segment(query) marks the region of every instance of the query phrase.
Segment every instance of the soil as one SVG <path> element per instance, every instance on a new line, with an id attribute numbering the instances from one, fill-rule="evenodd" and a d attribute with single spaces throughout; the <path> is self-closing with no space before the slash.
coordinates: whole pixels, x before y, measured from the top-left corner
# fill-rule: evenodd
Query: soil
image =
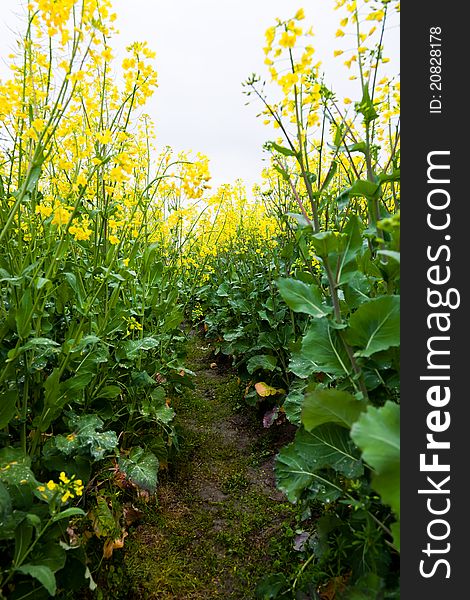
<path id="1" fill-rule="evenodd" d="M 200 336 L 192 335 L 186 366 L 195 372 L 194 389 L 184 393 L 174 401 L 180 449 L 168 471 L 161 476 L 155 506 L 148 506 L 142 520 L 130 529 L 123 551 L 123 572 L 125 576 L 126 599 L 175 599 L 179 600 L 256 599 L 256 586 L 263 576 L 289 567 L 297 510 L 275 486 L 273 466 L 277 450 L 292 439 L 294 430 L 287 422 L 264 429 L 260 412 L 247 407 L 242 400 L 244 387 L 233 370 L 222 360 L 217 361 L 210 346 Z"/>

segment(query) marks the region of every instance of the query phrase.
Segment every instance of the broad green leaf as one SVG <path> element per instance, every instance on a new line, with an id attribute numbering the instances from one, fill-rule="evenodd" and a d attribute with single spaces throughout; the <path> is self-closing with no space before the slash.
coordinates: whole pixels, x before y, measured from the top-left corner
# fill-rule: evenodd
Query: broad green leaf
<path id="1" fill-rule="evenodd" d="M 60 374 L 60 369 L 55 367 L 47 378 L 43 385 L 45 391 L 44 396 L 44 404 L 42 413 L 33 420 L 33 424 L 43 432 L 47 430 L 52 421 L 61 411 L 66 401 L 66 396 L 62 392 L 59 384 Z"/>
<path id="2" fill-rule="evenodd" d="M 275 471 L 277 487 L 285 493 L 290 502 L 296 502 L 300 497 L 302 493 L 312 482 L 315 476 L 315 472 L 303 457 L 300 456 L 294 442 L 282 448 L 277 457 L 275 463 Z"/>
<path id="3" fill-rule="evenodd" d="M 66 560 L 66 551 L 61 545 L 60 546 L 54 538 L 44 543 L 39 543 L 35 548 L 28 560 L 29 564 L 36 565 L 42 565 L 47 567 L 54 573 L 58 571 L 64 567 Z"/>
<path id="4" fill-rule="evenodd" d="M 304 228 L 311 227 L 311 225 L 302 213 L 295 213 L 289 212 L 285 215 L 292 218 L 296 221 L 297 225 L 298 224 L 299 228 Z"/>
<path id="5" fill-rule="evenodd" d="M 94 532 L 98 537 L 105 536 L 103 537 L 117 538 L 121 533 L 121 529 L 119 525 L 116 521 L 112 511 L 111 510 L 106 499 L 101 496 L 97 496 L 96 505 L 91 512 L 90 516 L 91 516 Z"/>
<path id="6" fill-rule="evenodd" d="M 256 598 L 260 600 L 272 600 L 281 597 L 279 594 L 289 588 L 289 583 L 285 575 L 281 573 L 276 573 L 265 576 L 257 585 L 255 592 Z"/>
<path id="7" fill-rule="evenodd" d="M 347 283 L 343 286 L 344 300 L 349 310 L 355 309 L 365 302 L 370 301 L 370 293 L 371 285 L 369 280 L 361 271 L 357 271 L 354 275 L 348 279 Z"/>
<path id="8" fill-rule="evenodd" d="M 305 379 L 318 370 L 316 363 L 304 357 L 300 350 L 300 352 L 291 352 L 289 363 L 289 371 L 301 379 Z"/>
<path id="9" fill-rule="evenodd" d="M 164 321 L 159 330 L 163 333 L 170 331 L 176 328 L 180 325 L 183 320 L 184 316 L 179 306 L 177 306 L 171 311 L 165 315 Z"/>
<path id="10" fill-rule="evenodd" d="M 174 409 L 168 406 L 164 405 L 164 406 L 154 409 L 154 417 L 159 421 L 165 424 L 169 424 L 175 417 L 175 413 Z"/>
<path id="11" fill-rule="evenodd" d="M 54 455 L 54 450 L 66 457 L 85 456 L 94 460 L 94 461 L 103 459 L 107 455 L 113 453 L 118 444 L 117 434 L 112 430 L 103 432 L 99 431 L 103 426 L 103 421 L 96 415 L 91 414 L 78 416 L 80 415 L 71 414 L 68 420 L 68 424 L 72 432 L 67 435 L 58 434 L 46 442 L 44 449 L 44 456 L 49 457 Z"/>
<path id="12" fill-rule="evenodd" d="M 398 168 L 399 169 L 395 169 L 390 173 L 381 173 L 377 176 L 380 182 L 399 181 L 400 179 L 400 169 Z"/>
<path id="13" fill-rule="evenodd" d="M 305 489 L 313 489 L 317 494 L 322 493 L 326 499 L 341 493 L 341 489 L 323 469 L 330 468 L 349 478 L 359 477 L 362 473 L 363 467 L 357 449 L 352 443 L 348 433 L 345 429 L 334 424 L 325 424 L 310 433 L 301 428 L 297 433 L 294 442 L 281 449 L 275 464 L 275 472 L 278 486 L 286 495 L 290 501 L 294 502 L 298 500 Z"/>
<path id="14" fill-rule="evenodd" d="M 379 255 L 389 257 L 396 261 L 396 262 L 400 263 L 400 252 L 395 251 L 391 250 L 380 250 L 376 252 Z"/>
<path id="15" fill-rule="evenodd" d="M 262 369 L 260 370 L 272 371 L 276 369 L 277 365 L 277 361 L 276 357 L 269 355 L 262 354 L 264 355 L 257 355 L 250 358 L 247 363 L 247 369 L 249 374 L 253 374 L 257 370 Z"/>
<path id="16" fill-rule="evenodd" d="M 13 389 L 8 390 L 0 392 L 0 429 L 2 429 L 8 425 L 10 421 L 14 416 L 16 412 L 16 402 L 18 398 L 18 392 Z"/>
<path id="17" fill-rule="evenodd" d="M 21 339 L 26 339 L 30 335 L 31 327 L 32 305 L 32 299 L 31 288 L 25 289 L 21 298 L 19 306 L 15 318 L 18 335 Z"/>
<path id="18" fill-rule="evenodd" d="M 36 579 L 44 586 L 51 596 L 54 596 L 56 592 L 56 582 L 54 574 L 48 566 L 42 565 L 25 564 L 15 569 L 16 571 L 26 575 L 28 575 Z"/>
<path id="19" fill-rule="evenodd" d="M 33 540 L 33 534 L 34 528 L 32 524 L 25 518 L 19 525 L 15 532 L 15 543 L 13 560 L 13 564 L 21 563 L 24 558 L 29 550 Z"/>
<path id="20" fill-rule="evenodd" d="M 339 285 L 347 282 L 353 277 L 357 271 L 356 267 L 357 259 L 361 253 L 363 244 L 360 221 L 357 216 L 352 214 L 342 232 L 331 231 L 321 232 L 311 236 L 311 240 L 317 255 L 324 260 L 327 256 L 331 266 L 336 284 Z"/>
<path id="21" fill-rule="evenodd" d="M 131 449 L 128 457 L 120 457 L 118 461 L 120 470 L 134 483 L 139 487 L 151 493 L 154 493 L 157 485 L 157 475 L 159 464 L 158 460 L 153 453 L 147 452 L 140 447 L 136 447 Z"/>
<path id="22" fill-rule="evenodd" d="M 348 190 L 349 197 L 364 197 L 368 199 L 374 199 L 380 191 L 380 183 L 374 183 L 367 180 L 356 180 Z"/>
<path id="23" fill-rule="evenodd" d="M 45 286 L 51 286 L 52 284 L 51 280 L 41 277 L 35 277 L 33 281 L 34 287 L 38 290 L 42 289 Z"/>
<path id="24" fill-rule="evenodd" d="M 386 350 L 391 347 L 399 346 L 400 342 L 400 297 L 391 295 L 374 298 L 362 304 L 350 318 L 347 340 L 353 346 L 361 348 L 354 355 L 366 358 L 379 351 Z"/>
<path id="25" fill-rule="evenodd" d="M 3 523 L 6 518 L 11 514 L 12 509 L 12 505 L 10 495 L 6 486 L 0 480 L 0 523 Z"/>
<path id="26" fill-rule="evenodd" d="M 282 405 L 285 413 L 288 420 L 295 425 L 300 426 L 301 422 L 301 414 L 302 404 L 304 400 L 304 393 L 305 383 L 301 381 L 302 385 L 301 387 L 295 387 L 290 390 Z"/>
<path id="27" fill-rule="evenodd" d="M 305 313 L 315 317 L 322 317 L 332 312 L 332 308 L 323 304 L 320 290 L 316 287 L 312 285 L 308 285 L 298 280 L 290 278 L 285 280 L 281 278 L 276 282 L 281 295 L 284 300 L 289 307 L 296 312 Z"/>
<path id="28" fill-rule="evenodd" d="M 343 377 L 348 375 L 350 371 L 350 363 L 349 358 L 337 330 L 331 328 L 327 319 L 314 319 L 309 326 L 307 332 L 302 341 L 301 351 L 300 355 L 302 359 L 307 360 L 312 362 L 314 366 L 311 372 L 324 372 L 339 377 Z"/>
<path id="29" fill-rule="evenodd" d="M 78 280 L 74 273 L 69 272 L 65 272 L 64 276 L 67 282 L 74 292 L 74 297 L 73 295 L 74 302 L 81 312 L 85 307 L 85 303 L 84 299 L 86 296 L 86 292 L 84 288 L 80 278 Z"/>
<path id="30" fill-rule="evenodd" d="M 302 423 L 307 431 L 311 431 L 315 428 L 324 423 L 337 423 L 342 426 L 348 428 L 354 423 L 362 412 L 366 410 L 366 406 L 364 402 L 360 401 L 348 392 L 335 389 L 322 389 L 318 388 L 306 394 L 302 410 Z"/>
<path id="31" fill-rule="evenodd" d="M 363 452 L 363 458 L 378 474 L 388 470 L 400 462 L 400 406 L 388 400 L 383 407 L 378 408 L 371 406 L 363 413 L 352 427 L 351 436 L 354 441 Z"/>
<path id="32" fill-rule="evenodd" d="M 313 469 L 317 470 L 329 467 L 349 478 L 354 478 L 360 476 L 363 472 L 363 467 L 359 451 L 352 442 L 349 433 L 345 428 L 333 423 L 327 423 L 319 426 L 309 433 L 302 428 L 297 432 L 295 442 L 298 453 L 309 461 Z"/>
<path id="33" fill-rule="evenodd" d="M 5 447 L 0 450 L 0 479 L 8 490 L 15 509 L 28 509 L 30 505 L 33 490 L 39 485 L 30 467 L 32 463 L 30 457 L 17 448 Z"/>
<path id="34" fill-rule="evenodd" d="M 123 355 L 128 359 L 133 359 L 137 358 L 142 351 L 147 351 L 155 348 L 159 346 L 160 342 L 156 339 L 152 337 L 146 337 L 140 340 L 129 340 L 122 343 L 120 350 L 122 350 Z M 119 356 L 122 356 L 120 351 Z"/>
<path id="35" fill-rule="evenodd" d="M 119 396 L 121 392 L 121 388 L 117 385 L 107 385 L 98 390 L 95 397 L 105 399 L 113 399 Z"/>
<path id="36" fill-rule="evenodd" d="M 383 407 L 377 408 L 369 406 L 367 412 L 363 413 L 351 428 L 351 437 L 361 450 L 364 461 L 373 469 L 372 486 L 380 495 L 384 504 L 389 504 L 399 521 L 400 513 L 400 406 L 388 400 Z M 399 540 L 394 535 L 394 543 L 399 549 Z"/>
<path id="37" fill-rule="evenodd" d="M 330 230 L 328 231 L 322 231 L 311 236 L 311 241 L 314 247 L 316 254 L 320 257 L 328 256 L 330 253 L 338 251 L 340 247 L 340 243 L 339 236 L 341 235 L 336 232 Z"/>

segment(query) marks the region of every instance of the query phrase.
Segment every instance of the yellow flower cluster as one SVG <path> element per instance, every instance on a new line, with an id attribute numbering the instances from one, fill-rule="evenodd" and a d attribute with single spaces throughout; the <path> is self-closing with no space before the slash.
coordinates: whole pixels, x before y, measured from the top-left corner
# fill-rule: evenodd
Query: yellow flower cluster
<path id="1" fill-rule="evenodd" d="M 82 495 L 84 487 L 81 479 L 76 479 L 74 474 L 70 478 L 62 471 L 59 476 L 59 482 L 54 482 L 53 480 L 49 480 L 46 484 L 38 486 L 37 489 L 43 499 L 47 501 L 50 501 L 56 498 L 60 498 L 61 503 L 64 504 L 68 502 L 68 500 Z"/>

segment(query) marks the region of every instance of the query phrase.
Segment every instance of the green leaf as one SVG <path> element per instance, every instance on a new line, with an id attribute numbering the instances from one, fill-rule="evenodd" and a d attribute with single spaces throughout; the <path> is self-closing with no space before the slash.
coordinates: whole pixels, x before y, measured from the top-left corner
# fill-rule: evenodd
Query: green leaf
<path id="1" fill-rule="evenodd" d="M 384 406 L 378 408 L 371 406 L 360 417 L 351 429 L 351 437 L 362 450 L 364 460 L 378 473 L 382 473 L 398 463 L 400 459 L 400 406 L 391 401 L 387 401 Z"/>
<path id="2" fill-rule="evenodd" d="M 304 390 L 306 386 L 305 382 L 300 381 L 300 387 L 298 382 L 297 386 L 290 390 L 282 405 L 285 413 L 288 420 L 295 425 L 300 426 L 301 422 L 301 414 L 302 404 L 304 400 Z"/>
<path id="3" fill-rule="evenodd" d="M 380 495 L 383 502 L 391 507 L 398 520 L 400 516 L 400 409 L 398 405 L 388 400 L 383 407 L 377 408 L 369 406 L 367 412 L 363 413 L 351 428 L 351 437 L 361 450 L 364 461 L 373 469 L 372 486 Z M 395 546 L 399 547 L 399 540 L 394 537 Z"/>
<path id="4" fill-rule="evenodd" d="M 286 216 L 290 217 L 295 220 L 299 228 L 309 228 L 311 227 L 311 223 L 307 220 L 303 214 L 299 213 L 286 212 Z"/>
<path id="5" fill-rule="evenodd" d="M 347 340 L 351 345 L 361 348 L 354 355 L 368 357 L 376 352 L 400 345 L 400 297 L 395 295 L 374 298 L 362 304 L 350 318 Z"/>
<path id="6" fill-rule="evenodd" d="M 106 537 L 115 538 L 121 534 L 121 530 L 111 510 L 108 505 L 107 500 L 102 496 L 98 496 L 96 500 L 96 505 L 91 512 L 91 517 L 95 534 L 99 537 L 103 536 Z"/>
<path id="7" fill-rule="evenodd" d="M 0 450 L 0 479 L 8 490 L 15 508 L 29 507 L 32 496 L 32 492 L 39 484 L 34 475 L 30 467 L 31 463 L 30 457 L 24 454 L 21 449 L 9 447 L 5 447 Z"/>
<path id="8" fill-rule="evenodd" d="M 32 524 L 25 518 L 19 525 L 15 532 L 15 546 L 14 551 L 13 564 L 21 563 L 23 559 L 27 553 L 32 543 L 33 537 L 33 532 L 34 528 Z"/>
<path id="9" fill-rule="evenodd" d="M 18 392 L 13 389 L 8 390 L 0 392 L 0 429 L 2 429 L 8 425 L 10 421 L 14 416 L 16 412 L 16 403 L 18 396 Z"/>
<path id="10" fill-rule="evenodd" d="M 175 417 L 175 413 L 174 409 L 168 406 L 164 405 L 158 408 L 154 408 L 153 413 L 153 417 L 165 424 L 169 424 L 173 419 Z"/>
<path id="11" fill-rule="evenodd" d="M 377 251 L 378 256 L 379 255 L 389 257 L 391 258 L 400 264 L 400 252 L 396 251 L 388 250 L 381 250 Z"/>
<path id="12" fill-rule="evenodd" d="M 53 573 L 55 573 L 64 567 L 66 560 L 66 551 L 62 546 L 58 544 L 56 539 L 51 539 L 43 543 L 37 544 L 29 559 L 29 564 L 36 565 L 42 565 L 50 568 Z"/>
<path id="13" fill-rule="evenodd" d="M 289 583 L 285 575 L 281 573 L 276 573 L 265 576 L 257 585 L 255 592 L 256 598 L 262 600 L 272 600 L 280 597 L 281 592 L 282 592 L 289 588 Z"/>
<path id="14" fill-rule="evenodd" d="M 334 159 L 331 164 L 325 179 L 322 184 L 320 192 L 326 190 L 329 185 L 331 182 L 337 170 L 338 165 L 336 161 Z"/>
<path id="15" fill-rule="evenodd" d="M 349 433 L 345 428 L 333 423 L 327 423 L 319 426 L 310 433 L 301 428 L 296 436 L 295 444 L 300 455 L 310 462 L 315 470 L 321 469 L 329 467 L 349 478 L 354 478 L 360 476 L 363 472 L 363 467 L 358 450 L 352 442 Z"/>
<path id="16" fill-rule="evenodd" d="M 355 105 L 356 112 L 361 113 L 364 118 L 364 122 L 367 124 L 374 120 L 379 116 L 375 109 L 374 105 L 370 97 L 369 91 L 367 83 L 363 87 L 363 96 L 360 102 L 356 102 Z"/>
<path id="17" fill-rule="evenodd" d="M 374 199 L 377 195 L 380 189 L 380 183 L 374 183 L 367 180 L 356 180 L 353 184 L 348 190 L 349 197 L 364 197 L 368 199 Z"/>
<path id="18" fill-rule="evenodd" d="M 25 339 L 29 336 L 31 329 L 32 301 L 31 288 L 25 289 L 21 298 L 19 306 L 15 318 L 18 335 L 21 339 Z"/>
<path id="19" fill-rule="evenodd" d="M 349 375 L 350 369 L 350 362 L 346 351 L 337 331 L 331 327 L 327 319 L 315 319 L 310 324 L 306 334 L 302 340 L 301 353 L 301 358 L 312 362 L 312 372 L 324 372 L 339 377 Z"/>
<path id="20" fill-rule="evenodd" d="M 122 343 L 119 349 L 119 359 L 123 356 L 128 359 L 135 359 L 139 356 L 142 351 L 147 351 L 155 348 L 159 346 L 160 342 L 156 339 L 152 337 L 146 337 L 140 340 L 129 340 Z"/>
<path id="21" fill-rule="evenodd" d="M 120 457 L 118 461 L 120 470 L 135 484 L 150 493 L 154 493 L 157 485 L 157 475 L 159 464 L 158 460 L 153 453 L 144 451 L 140 446 L 132 448 L 128 457 Z"/>
<path id="22" fill-rule="evenodd" d="M 16 571 L 26 575 L 28 575 L 36 579 L 44 586 L 51 596 L 54 596 L 56 592 L 56 582 L 54 574 L 50 568 L 44 565 L 25 564 L 15 569 Z"/>
<path id="23" fill-rule="evenodd" d="M 399 181 L 400 179 L 400 169 L 398 168 L 399 169 L 395 169 L 390 173 L 380 173 L 378 176 L 378 180 L 381 182 Z"/>
<path id="24" fill-rule="evenodd" d="M 363 467 L 357 451 L 350 438 L 347 430 L 335 424 L 325 424 L 318 427 L 312 432 L 307 432 L 302 428 L 297 432 L 294 442 L 281 449 L 275 464 L 275 471 L 278 487 L 283 491 L 291 502 L 297 501 L 304 490 L 315 484 L 315 492 L 324 494 L 327 500 L 329 495 L 332 499 L 343 491 L 332 479 L 330 475 L 322 470 L 328 467 L 350 478 L 354 478 L 362 475 Z"/>
<path id="25" fill-rule="evenodd" d="M 305 379 L 313 373 L 318 371 L 317 364 L 310 360 L 304 357 L 301 352 L 296 352 L 292 351 L 289 362 L 289 371 L 301 379 Z"/>
<path id="26" fill-rule="evenodd" d="M 306 284 L 302 281 L 290 278 L 279 278 L 276 282 L 281 295 L 284 300 L 289 307 L 296 312 L 300 312 L 308 314 L 315 317 L 322 317 L 332 312 L 332 308 L 323 304 L 320 290 L 316 286 Z"/>
<path id="27" fill-rule="evenodd" d="M 366 410 L 366 406 L 364 402 L 357 400 L 357 398 L 348 392 L 335 389 L 322 389 L 318 388 L 306 394 L 302 410 L 302 423 L 307 431 L 311 431 L 315 428 L 324 423 L 337 423 L 342 426 L 348 428 L 356 421 L 360 414 Z"/>
<path id="28" fill-rule="evenodd" d="M 285 181 L 290 181 L 290 179 L 289 175 L 286 170 L 282 168 L 275 164 L 274 163 L 273 167 L 282 177 Z"/>
<path id="29" fill-rule="evenodd" d="M 271 148 L 275 150 L 279 153 L 285 156 L 291 156 L 296 157 L 297 153 L 291 149 L 281 146 L 278 144 L 274 142 L 268 142 Z"/>
<path id="30" fill-rule="evenodd" d="M 0 523 L 4 524 L 3 523 L 7 517 L 11 515 L 12 509 L 12 505 L 10 495 L 6 486 L 0 480 Z"/>
<path id="31" fill-rule="evenodd" d="M 121 392 L 121 388 L 117 385 L 107 385 L 98 390 L 95 397 L 103 399 L 113 399 L 119 396 Z"/>
<path id="32" fill-rule="evenodd" d="M 274 371 L 277 367 L 277 361 L 276 357 L 269 355 L 262 354 L 264 355 L 257 355 L 250 358 L 247 362 L 247 369 L 249 374 L 253 374 L 255 371 L 260 369 L 268 371 Z"/>
<path id="33" fill-rule="evenodd" d="M 54 523 L 60 520 L 64 519 L 68 519 L 73 516 L 80 515 L 85 515 L 86 513 L 81 509 L 77 507 L 71 507 L 57 514 L 52 518 L 52 522 Z"/>

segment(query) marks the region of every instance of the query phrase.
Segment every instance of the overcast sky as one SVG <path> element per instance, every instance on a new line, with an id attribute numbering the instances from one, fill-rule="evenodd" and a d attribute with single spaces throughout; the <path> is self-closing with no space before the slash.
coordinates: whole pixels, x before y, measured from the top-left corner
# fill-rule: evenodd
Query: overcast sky
<path id="1" fill-rule="evenodd" d="M 121 33 L 111 44 L 120 53 L 130 42 L 146 40 L 157 53 L 156 63 L 159 79 L 159 87 L 145 110 L 155 120 L 158 146 L 171 145 L 174 149 L 199 151 L 209 156 L 214 186 L 240 177 L 250 186 L 258 179 L 263 165 L 262 144 L 275 135 L 255 117 L 260 107 L 256 104 L 246 106 L 241 84 L 252 72 L 266 74 L 263 51 L 265 30 L 275 23 L 276 16 L 283 19 L 293 16 L 301 6 L 305 9 L 306 18 L 303 24 L 314 27 L 315 37 L 313 42 L 317 60 L 321 60 L 326 74 L 326 79 L 340 96 L 347 95 L 359 100 L 360 92 L 358 84 L 348 81 L 349 73 L 340 58 L 333 58 L 333 50 L 341 45 L 334 36 L 342 14 L 333 10 L 335 0 L 115 0 L 113 4 L 118 16 L 117 26 Z M 14 46 L 15 33 L 22 31 L 23 0 L 0 0 L 0 75 L 5 76 L 5 57 Z M 385 54 L 392 58 L 387 71 L 396 74 L 399 70 L 399 27 L 396 21 L 388 31 L 385 43 Z"/>

